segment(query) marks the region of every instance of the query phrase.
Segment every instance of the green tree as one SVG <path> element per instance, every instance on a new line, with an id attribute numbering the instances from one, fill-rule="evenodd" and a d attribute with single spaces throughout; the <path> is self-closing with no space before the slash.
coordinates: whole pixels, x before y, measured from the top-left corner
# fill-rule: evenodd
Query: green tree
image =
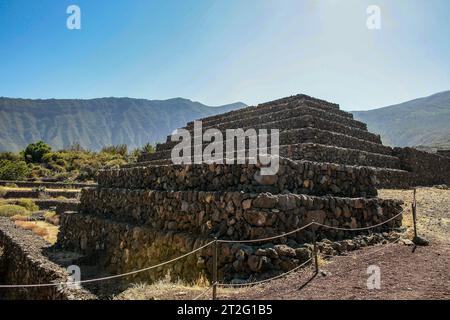
<path id="1" fill-rule="evenodd" d="M 37 141 L 39 142 L 29 144 L 24 151 L 24 157 L 26 162 L 31 163 L 41 163 L 42 161 L 43 156 L 51 151 L 51 147 L 46 144 L 46 143 L 42 141 Z"/>

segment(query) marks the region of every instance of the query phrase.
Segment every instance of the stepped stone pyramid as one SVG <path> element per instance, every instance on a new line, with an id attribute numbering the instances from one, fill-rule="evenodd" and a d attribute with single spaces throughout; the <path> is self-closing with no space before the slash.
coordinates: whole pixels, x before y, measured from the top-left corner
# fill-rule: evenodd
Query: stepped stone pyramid
<path id="1" fill-rule="evenodd" d="M 395 217 L 387 223 L 372 230 L 373 234 L 314 226 L 321 251 L 329 253 L 355 249 L 381 240 L 379 233 L 401 226 L 401 201 L 377 199 L 377 185 L 401 180 L 407 172 L 400 169 L 400 159 L 392 154 L 392 149 L 381 144 L 380 137 L 368 132 L 365 124 L 353 119 L 351 114 L 339 110 L 337 105 L 303 95 L 291 97 L 203 119 L 204 130 L 213 127 L 223 130 L 231 128 L 280 129 L 280 160 L 278 173 L 261 180 L 259 164 L 170 164 L 170 153 L 174 143 L 169 140 L 157 146 L 157 152 L 141 156 L 139 163 L 117 169 L 100 171 L 98 178 L 98 187 L 83 189 L 79 211 L 62 214 L 58 245 L 67 250 L 79 252 L 102 270 L 114 274 L 131 271 L 162 262 L 182 255 L 206 244 L 214 237 L 225 240 L 255 240 L 287 233 L 315 221 L 324 225 L 342 228 L 358 228 L 371 226 Z M 312 228 L 308 228 L 272 241 L 249 243 L 221 243 L 219 258 L 219 281 L 245 280 L 251 276 L 264 277 L 290 270 L 311 257 Z M 134 275 L 134 280 L 154 281 L 170 272 L 173 277 L 194 281 L 201 275 L 211 276 L 213 247 L 209 246 L 169 266 Z M 194 123 L 188 123 L 186 128 L 192 132 Z"/>
<path id="2" fill-rule="evenodd" d="M 366 124 L 353 119 L 353 114 L 340 110 L 338 105 L 304 95 L 298 95 L 266 103 L 202 119 L 203 131 L 214 127 L 225 133 L 226 129 L 280 129 L 280 156 L 296 160 L 305 160 L 372 167 L 376 170 L 380 185 L 384 187 L 396 187 L 403 186 L 407 183 L 408 172 L 401 170 L 401 161 L 394 153 L 392 148 L 383 145 L 379 135 L 368 132 Z M 167 136 L 167 142 L 156 146 L 156 152 L 151 154 L 145 154 L 138 159 L 141 164 L 157 165 L 162 164 L 171 164 L 171 150 L 178 142 L 171 142 L 171 136 Z M 194 135 L 192 121 L 185 128 Z M 203 148 L 208 144 L 204 143 Z"/>

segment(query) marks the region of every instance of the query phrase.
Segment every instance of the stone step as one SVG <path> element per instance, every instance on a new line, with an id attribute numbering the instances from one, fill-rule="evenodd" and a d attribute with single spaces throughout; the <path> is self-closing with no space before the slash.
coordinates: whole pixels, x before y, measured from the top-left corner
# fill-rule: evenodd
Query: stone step
<path id="1" fill-rule="evenodd" d="M 264 129 L 268 130 L 277 129 L 281 132 L 295 129 L 308 128 L 312 128 L 344 134 L 365 141 L 382 145 L 380 136 L 361 129 L 346 126 L 340 123 L 323 119 L 310 115 L 303 115 L 296 117 L 288 118 L 265 123 L 261 122 L 257 122 L 250 126 L 241 128 L 237 127 L 229 126 L 225 124 L 214 129 L 220 130 L 223 140 L 227 138 L 226 133 L 226 129 L 240 129 L 244 130 L 253 129 L 258 133 L 258 130 Z M 178 142 L 171 142 L 172 136 L 169 135 L 165 144 L 161 144 L 157 145 L 157 151 L 166 149 L 170 149 Z M 202 140 L 202 135 L 207 129 L 202 129 L 202 133 L 198 134 L 191 128 L 190 134 L 194 144 L 196 140 L 200 144 Z"/>
<path id="2" fill-rule="evenodd" d="M 387 220 L 402 211 L 401 201 L 375 198 L 347 198 L 327 196 L 321 197 L 290 193 L 274 195 L 270 193 L 218 192 L 176 191 L 172 192 L 148 190 L 109 189 L 94 188 L 83 191 L 80 213 L 119 222 L 154 228 L 161 231 L 184 232 L 202 236 L 215 236 L 221 239 L 248 240 L 274 236 L 297 229 L 313 221 L 321 224 L 345 228 L 358 228 L 371 226 Z M 337 232 L 321 228 L 322 236 L 333 239 Z M 401 225 L 402 218 L 400 216 L 384 227 L 397 227 Z M 301 242 L 306 240 L 303 234 L 299 233 L 292 238 Z"/>
<path id="3" fill-rule="evenodd" d="M 295 161 L 284 158 L 279 158 L 279 165 L 277 173 L 271 176 L 260 176 L 260 166 L 253 164 L 211 164 L 169 165 L 125 168 L 110 170 L 103 170 L 98 173 L 97 181 L 100 187 L 138 189 L 148 189 L 172 191 L 187 190 L 218 191 L 236 191 L 281 193 L 287 191 L 297 193 L 321 195 L 330 194 L 349 197 L 368 196 L 377 196 L 375 187 L 376 181 L 374 171 L 365 167 L 349 166 L 335 164 L 319 163 L 307 161 Z"/>
<path id="4" fill-rule="evenodd" d="M 350 148 L 345 148 L 319 144 L 313 143 L 304 143 L 300 144 L 296 144 L 280 147 L 280 154 L 281 156 L 297 160 L 303 159 L 313 161 L 333 163 L 339 163 L 347 165 L 363 166 L 385 168 L 396 169 L 400 169 L 400 161 L 397 157 L 364 151 Z"/>
<path id="5" fill-rule="evenodd" d="M 304 105 L 348 118 L 353 119 L 353 115 L 352 114 L 339 109 L 338 105 L 326 102 L 303 95 L 295 96 L 294 97 L 286 98 L 258 105 L 259 106 L 252 106 L 236 110 L 230 111 L 229 112 L 200 119 L 205 125 L 210 124 L 212 125 L 216 123 L 225 122 L 242 118 L 254 116 L 281 110 L 288 106 L 293 107 Z M 192 125 L 193 122 L 189 122 L 187 126 Z"/>
<path id="6" fill-rule="evenodd" d="M 356 149 L 338 147 L 327 145 L 305 142 L 307 143 L 292 143 L 279 146 L 279 154 L 281 157 L 290 158 L 294 160 L 308 160 L 318 162 L 336 163 L 357 166 L 365 166 L 396 169 L 401 169 L 401 163 L 398 157 L 364 151 Z M 131 167 L 149 165 L 168 165 L 173 163 L 170 157 L 170 150 L 149 155 L 147 160 L 123 167 Z M 246 150 L 245 156 L 249 157 L 249 150 Z M 237 155 L 235 151 L 235 159 L 237 159 Z M 192 164 L 194 159 L 190 157 Z M 220 158 L 220 154 L 216 155 Z M 268 152 L 270 153 L 270 148 Z"/>
<path id="7" fill-rule="evenodd" d="M 227 121 L 221 122 L 222 118 L 218 118 L 217 120 L 203 123 L 203 128 L 223 127 L 224 124 L 228 124 L 234 128 L 251 127 L 252 124 L 257 123 L 265 123 L 283 119 L 307 115 L 311 115 L 331 121 L 338 122 L 347 126 L 356 128 L 367 131 L 367 125 L 363 122 L 329 112 L 302 104 L 299 105 L 291 104 L 285 106 L 282 110 L 276 109 L 270 112 L 260 115 L 256 115 L 249 117 L 240 117 Z M 191 122 L 183 129 L 193 129 L 193 122 Z"/>
<path id="8" fill-rule="evenodd" d="M 279 141 L 280 145 L 287 145 L 303 143 L 314 143 L 326 145 L 333 145 L 339 147 L 348 148 L 390 156 L 393 150 L 390 147 L 379 144 L 369 142 L 346 135 L 324 130 L 313 128 L 303 128 L 299 129 L 294 129 L 280 132 Z M 137 161 L 141 162 L 164 159 L 170 159 L 171 155 L 171 149 L 166 149 L 149 154 L 142 154 Z M 268 144 L 270 147 L 270 135 L 268 138 Z M 203 148 L 204 149 L 209 143 L 204 143 Z M 172 147 L 178 143 L 174 142 L 173 141 Z M 246 145 L 247 149 L 250 146 Z"/>

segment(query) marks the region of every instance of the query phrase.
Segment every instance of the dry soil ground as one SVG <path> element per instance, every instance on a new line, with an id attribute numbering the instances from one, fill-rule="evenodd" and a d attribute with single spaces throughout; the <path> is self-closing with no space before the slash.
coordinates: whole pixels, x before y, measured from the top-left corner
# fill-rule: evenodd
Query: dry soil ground
<path id="1" fill-rule="evenodd" d="M 418 188 L 417 193 L 417 205 L 419 233 L 431 241 L 428 247 L 417 247 L 400 241 L 385 245 L 376 246 L 355 251 L 345 256 L 334 257 L 329 260 L 321 260 L 321 272 L 316 276 L 312 266 L 262 285 L 235 289 L 219 288 L 218 295 L 220 299 L 379 299 L 450 299 L 450 190 L 435 188 Z M 211 292 L 200 286 L 192 287 L 161 282 L 155 285 L 135 285 L 114 298 L 119 299 L 192 299 L 205 292 L 201 298 L 211 298 Z M 405 201 L 404 225 L 409 228 L 404 237 L 411 239 L 413 234 L 411 212 L 412 190 L 380 190 L 380 197 L 401 199 Z M 380 268 L 381 289 L 368 290 L 367 285 L 367 267 L 374 264 Z"/>

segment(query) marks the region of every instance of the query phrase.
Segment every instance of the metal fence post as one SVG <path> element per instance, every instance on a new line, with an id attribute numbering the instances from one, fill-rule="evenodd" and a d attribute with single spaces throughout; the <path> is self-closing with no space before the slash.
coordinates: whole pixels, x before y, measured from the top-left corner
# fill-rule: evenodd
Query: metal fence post
<path id="1" fill-rule="evenodd" d="M 217 237 L 214 238 L 213 255 L 213 271 L 212 275 L 213 287 L 213 300 L 216 300 L 217 298 L 217 275 L 218 269 L 217 271 L 218 265 L 218 242 Z"/>
<path id="2" fill-rule="evenodd" d="M 315 222 L 313 219 L 313 225 L 312 229 L 313 235 L 313 247 L 314 255 L 315 269 L 316 275 L 319 271 L 318 258 L 317 250 L 316 235 L 316 234 L 314 222 Z"/>

